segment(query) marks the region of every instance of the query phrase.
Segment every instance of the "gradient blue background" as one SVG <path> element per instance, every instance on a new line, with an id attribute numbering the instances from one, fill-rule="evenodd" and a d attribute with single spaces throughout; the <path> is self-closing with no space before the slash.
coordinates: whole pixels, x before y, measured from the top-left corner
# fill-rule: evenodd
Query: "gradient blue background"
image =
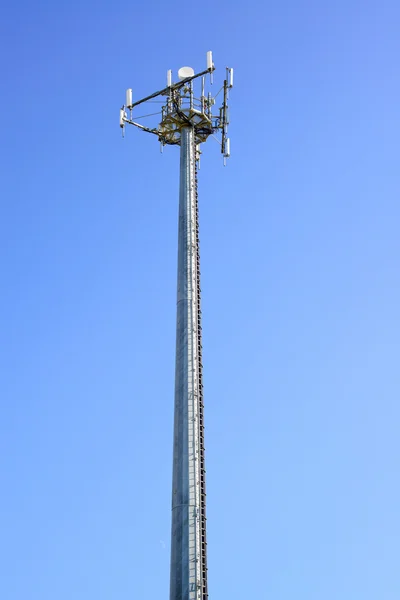
<path id="1" fill-rule="evenodd" d="M 213 49 L 218 81 L 227 65 L 235 67 L 235 88 L 231 95 L 232 159 L 224 170 L 216 143 L 205 144 L 200 177 L 201 241 L 207 454 L 210 600 L 398 600 L 400 596 L 399 553 L 400 528 L 399 441 L 400 396 L 399 153 L 400 126 L 399 41 L 400 8 L 396 1 L 319 1 L 114 4 L 110 1 L 35 3 L 24 1 L 3 6 L 0 24 L 1 73 L 0 366 L 0 597 L 5 600 L 168 600 L 177 233 L 178 151 L 172 147 L 160 155 L 156 138 L 131 129 L 121 141 L 117 114 L 129 86 L 137 99 L 163 86 L 167 69 L 189 64 L 197 70 L 204 68 L 206 50 Z"/>

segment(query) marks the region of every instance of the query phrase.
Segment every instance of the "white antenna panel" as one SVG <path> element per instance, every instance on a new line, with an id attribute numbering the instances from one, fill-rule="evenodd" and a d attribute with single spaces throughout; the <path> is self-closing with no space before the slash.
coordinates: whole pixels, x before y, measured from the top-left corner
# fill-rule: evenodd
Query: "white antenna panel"
<path id="1" fill-rule="evenodd" d="M 172 70 L 168 70 L 167 73 L 167 87 L 171 87 L 172 83 Z"/>
<path id="2" fill-rule="evenodd" d="M 208 51 L 207 54 L 207 69 L 210 70 L 213 68 L 212 51 Z"/>
<path id="3" fill-rule="evenodd" d="M 230 139 L 228 138 L 226 139 L 225 148 L 225 157 L 228 158 L 230 157 Z"/>
<path id="4" fill-rule="evenodd" d="M 179 69 L 178 74 L 179 79 L 181 80 L 185 79 L 189 77 L 193 77 L 194 76 L 194 72 L 193 68 L 189 67 L 183 67 Z"/>
<path id="5" fill-rule="evenodd" d="M 127 108 L 131 108 L 132 106 L 132 89 L 127 89 L 126 92 L 126 104 Z"/>
<path id="6" fill-rule="evenodd" d="M 228 68 L 229 76 L 228 84 L 231 89 L 233 86 L 233 68 Z"/>
<path id="7" fill-rule="evenodd" d="M 124 120 L 126 116 L 125 110 L 124 109 L 120 109 L 120 127 L 122 127 L 122 129 L 125 125 Z"/>

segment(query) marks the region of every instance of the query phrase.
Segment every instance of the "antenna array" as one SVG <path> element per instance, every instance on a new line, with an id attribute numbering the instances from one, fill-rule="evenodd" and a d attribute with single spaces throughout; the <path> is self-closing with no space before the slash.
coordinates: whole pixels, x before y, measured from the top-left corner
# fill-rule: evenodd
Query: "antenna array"
<path id="1" fill-rule="evenodd" d="M 196 74 L 191 67 L 182 67 L 178 72 L 179 81 L 174 83 L 172 79 L 172 70 L 167 70 L 167 87 L 137 101 L 133 102 L 131 89 L 126 90 L 126 103 L 120 108 L 120 126 L 124 135 L 126 125 L 132 125 L 146 132 L 157 136 L 161 145 L 161 151 L 164 145 L 180 145 L 182 128 L 189 126 L 193 128 L 195 141 L 197 148 L 196 159 L 199 160 L 200 151 L 198 146 L 211 135 L 217 140 L 220 145 L 225 164 L 230 155 L 230 140 L 228 136 L 229 114 L 228 100 L 229 96 L 229 91 L 233 86 L 233 68 L 226 68 L 226 76 L 221 88 L 214 97 L 210 92 L 206 93 L 207 78 L 212 85 L 215 67 L 212 58 L 212 53 L 210 50 L 207 54 L 207 69 Z M 146 115 L 136 116 L 137 107 L 157 102 L 162 103 L 161 110 Z M 155 117 L 157 114 L 161 119 L 157 126 L 153 127 L 145 125 L 139 121 L 148 117 Z M 223 100 L 219 110 L 215 111 L 216 100 L 221 91 Z"/>

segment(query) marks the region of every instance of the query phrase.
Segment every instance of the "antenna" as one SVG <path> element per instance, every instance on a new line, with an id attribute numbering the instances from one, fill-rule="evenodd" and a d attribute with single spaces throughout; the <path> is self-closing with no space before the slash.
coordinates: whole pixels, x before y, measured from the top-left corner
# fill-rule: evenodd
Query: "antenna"
<path id="1" fill-rule="evenodd" d="M 229 88 L 232 88 L 233 86 L 233 68 L 231 68 L 227 67 L 227 77 L 229 84 Z"/>
<path id="2" fill-rule="evenodd" d="M 181 67 L 178 72 L 178 76 L 181 81 L 190 77 L 193 77 L 194 75 L 194 70 L 190 67 Z"/>
<path id="3" fill-rule="evenodd" d="M 132 89 L 127 89 L 126 92 L 126 106 L 129 110 L 130 109 L 132 108 Z"/>
<path id="4" fill-rule="evenodd" d="M 120 120 L 119 120 L 121 131 L 122 129 L 122 136 L 124 139 L 125 129 L 125 123 L 127 115 L 125 111 L 125 107 L 123 106 L 120 110 Z"/>
<path id="5" fill-rule="evenodd" d="M 212 57 L 212 51 L 208 51 L 207 54 L 207 70 L 209 71 L 210 75 L 210 83 L 213 84 L 213 77 L 214 65 Z"/>
<path id="6" fill-rule="evenodd" d="M 123 106 L 120 110 L 120 127 L 122 128 L 126 127 L 125 126 L 126 113 Z"/>

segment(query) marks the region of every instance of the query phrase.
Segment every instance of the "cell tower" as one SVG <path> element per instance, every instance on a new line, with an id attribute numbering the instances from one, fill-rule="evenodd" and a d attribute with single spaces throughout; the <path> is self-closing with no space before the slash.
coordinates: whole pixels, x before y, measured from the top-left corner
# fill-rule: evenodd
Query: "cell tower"
<path id="1" fill-rule="evenodd" d="M 207 52 L 207 68 L 196 75 L 191 67 L 182 67 L 178 72 L 179 82 L 173 83 L 171 69 L 167 73 L 167 87 L 135 102 L 132 101 L 132 88 L 126 91 L 126 104 L 120 109 L 120 126 L 124 135 L 125 126 L 129 124 L 158 137 L 162 148 L 166 145 L 180 145 L 180 166 L 177 313 L 173 462 L 171 553 L 170 600 L 207 600 L 206 488 L 205 482 L 204 431 L 200 291 L 200 275 L 197 174 L 201 151 L 200 146 L 210 136 L 215 137 L 220 144 L 225 163 L 230 154 L 230 143 L 227 132 L 229 122 L 228 109 L 228 94 L 233 85 L 233 69 L 226 68 L 226 77 L 221 88 L 215 97 L 205 91 L 207 77 L 213 83 L 214 65 L 211 52 Z M 159 101 L 161 97 L 161 112 L 135 117 L 135 113 L 138 106 Z M 137 120 L 160 114 L 161 120 L 156 127 L 145 126 Z M 222 92 L 222 104 L 216 116 L 213 111 L 217 96 Z M 196 96 L 195 87 L 199 88 L 200 94 Z"/>

